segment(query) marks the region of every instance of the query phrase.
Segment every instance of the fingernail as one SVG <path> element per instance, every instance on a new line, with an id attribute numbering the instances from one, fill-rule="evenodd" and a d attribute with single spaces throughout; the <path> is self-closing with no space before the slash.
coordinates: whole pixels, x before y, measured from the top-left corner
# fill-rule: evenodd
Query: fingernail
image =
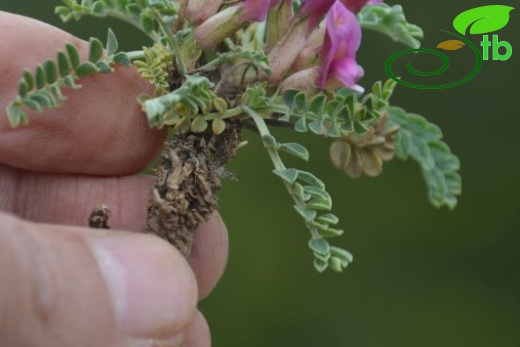
<path id="1" fill-rule="evenodd" d="M 141 339 L 169 339 L 178 334 L 193 318 L 196 311 L 197 289 L 194 276 L 185 259 L 171 246 L 159 239 L 149 235 L 139 234 L 117 234 L 92 239 L 91 244 L 93 251 L 110 292 L 113 307 L 122 333 L 130 338 Z"/>
<path id="2" fill-rule="evenodd" d="M 128 342 L 128 346 L 133 347 L 182 347 L 184 342 L 184 334 L 180 333 L 171 337 L 167 339 L 158 340 L 146 339 L 145 340 L 141 339 L 135 339 Z"/>

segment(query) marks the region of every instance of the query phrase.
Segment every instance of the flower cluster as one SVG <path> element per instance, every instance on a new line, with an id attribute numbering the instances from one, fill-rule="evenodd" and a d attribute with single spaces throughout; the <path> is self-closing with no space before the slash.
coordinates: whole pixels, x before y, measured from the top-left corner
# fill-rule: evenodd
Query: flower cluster
<path id="1" fill-rule="evenodd" d="M 361 42 L 361 29 L 355 14 L 366 5 L 381 3 L 384 0 L 303 0 L 299 9 L 294 14 L 291 0 L 246 0 L 217 12 L 223 0 L 189 0 L 187 13 L 194 24 L 200 24 L 194 33 L 199 45 L 205 49 L 212 49 L 227 37 L 254 21 L 259 22 L 266 21 L 266 31 L 267 41 L 264 48 L 271 64 L 272 74 L 264 77 L 272 84 L 280 83 L 281 89 L 296 88 L 308 91 L 318 89 L 331 89 L 343 86 L 362 92 L 363 88 L 356 84 L 363 75 L 363 69 L 356 63 L 356 54 Z"/>

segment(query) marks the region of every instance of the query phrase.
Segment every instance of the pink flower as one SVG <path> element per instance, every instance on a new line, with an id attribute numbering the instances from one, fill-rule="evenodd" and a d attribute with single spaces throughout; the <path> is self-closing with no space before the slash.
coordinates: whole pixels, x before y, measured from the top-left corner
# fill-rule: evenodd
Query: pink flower
<path id="1" fill-rule="evenodd" d="M 245 0 L 242 4 L 244 11 L 242 14 L 242 19 L 248 21 L 254 21 L 261 22 L 265 20 L 268 12 L 271 8 L 279 4 L 281 0 Z"/>
<path id="2" fill-rule="evenodd" d="M 215 46 L 223 40 L 253 21 L 264 21 L 268 12 L 271 8 L 279 4 L 280 0 L 247 0 L 237 5 L 231 6 L 211 16 L 195 29 L 195 38 L 200 47 L 204 49 L 210 49 Z"/>
<path id="3" fill-rule="evenodd" d="M 309 25 L 312 29 L 329 10 L 333 5 L 336 0 L 303 0 L 301 9 L 301 13 L 309 15 Z M 342 2 L 345 7 L 352 12 L 356 13 L 363 7 L 368 4 L 375 4 L 383 2 L 383 0 L 337 0 Z"/>
<path id="4" fill-rule="evenodd" d="M 193 24 L 199 24 L 203 22 L 209 18 L 217 13 L 219 9 L 223 2 L 223 0 L 190 0 L 187 4 L 186 12 L 186 16 L 190 19 Z"/>
<path id="5" fill-rule="evenodd" d="M 322 52 L 322 62 L 318 84 L 322 88 L 336 85 L 338 81 L 350 88 L 362 92 L 363 88 L 355 84 L 363 76 L 364 72 L 362 68 L 356 63 L 356 53 L 359 48 L 361 41 L 361 28 L 354 14 L 338 0 L 333 5 L 327 15 L 326 22 L 326 32 Z"/>
<path id="6" fill-rule="evenodd" d="M 378 4 L 383 2 L 383 0 L 368 0 L 370 1 L 362 0 L 342 0 L 343 4 L 352 12 L 357 13 L 362 8 L 366 5 Z"/>
<path id="7" fill-rule="evenodd" d="M 297 73 L 300 69 L 306 69 L 313 64 L 312 54 L 320 48 L 320 43 L 307 45 L 308 38 L 312 36 L 324 16 L 328 13 L 327 20 L 327 32 L 322 50 L 322 72 L 317 84 L 321 87 L 332 87 L 334 82 L 341 81 L 347 86 L 361 90 L 363 89 L 354 83 L 363 75 L 363 70 L 356 64 L 355 55 L 361 41 L 361 30 L 353 12 L 357 11 L 367 4 L 374 4 L 383 2 L 383 0 L 302 0 L 302 5 L 296 17 L 292 22 L 289 29 L 278 43 L 273 47 L 268 56 L 271 63 L 272 73 L 268 80 L 273 84 L 279 82 L 284 77 L 291 67 L 295 68 Z"/>

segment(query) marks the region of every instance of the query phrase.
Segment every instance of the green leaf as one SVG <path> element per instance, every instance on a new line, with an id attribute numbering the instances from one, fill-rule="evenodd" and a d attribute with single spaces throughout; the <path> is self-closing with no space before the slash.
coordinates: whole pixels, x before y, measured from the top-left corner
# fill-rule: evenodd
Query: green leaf
<path id="1" fill-rule="evenodd" d="M 333 214 L 329 213 L 328 214 L 324 214 L 318 217 L 317 216 L 317 221 L 318 221 L 330 224 L 336 224 L 339 222 L 339 218 Z"/>
<path id="2" fill-rule="evenodd" d="M 41 112 L 42 108 L 42 106 L 37 102 L 31 99 L 27 99 L 27 98 L 23 100 L 23 104 L 27 106 L 37 112 Z"/>
<path id="3" fill-rule="evenodd" d="M 310 160 L 309 159 L 309 154 L 306 148 L 303 146 L 299 144 L 295 143 L 283 143 L 282 145 L 281 143 L 279 150 L 288 153 L 306 161 Z"/>
<path id="4" fill-rule="evenodd" d="M 306 118 L 302 117 L 296 122 L 294 127 L 297 132 L 302 133 L 307 132 Z"/>
<path id="5" fill-rule="evenodd" d="M 330 227 L 325 230 L 319 232 L 322 237 L 337 237 L 343 235 L 344 231 L 339 229 L 331 228 Z"/>
<path id="6" fill-rule="evenodd" d="M 348 262 L 345 262 L 336 257 L 334 257 L 332 256 L 329 260 L 329 268 L 334 271 L 337 272 L 342 272 L 345 267 L 348 266 Z"/>
<path id="7" fill-rule="evenodd" d="M 214 118 L 212 122 L 212 132 L 216 135 L 218 135 L 222 133 L 226 129 L 226 125 L 225 121 L 220 118 Z"/>
<path id="8" fill-rule="evenodd" d="M 200 133 L 204 132 L 207 128 L 208 126 L 207 122 L 202 115 L 197 117 L 195 117 L 191 124 L 191 131 L 194 133 Z"/>
<path id="9" fill-rule="evenodd" d="M 29 97 L 29 99 L 37 103 L 43 108 L 43 107 L 47 107 L 47 108 L 55 106 L 55 102 L 53 98 L 50 94 L 42 92 L 35 92 L 37 93 L 32 93 Z"/>
<path id="10" fill-rule="evenodd" d="M 315 239 L 317 238 L 314 238 L 309 241 L 308 245 L 312 251 L 317 253 L 321 255 L 326 255 L 330 253 L 330 246 L 328 242 L 325 239 L 321 238 Z"/>
<path id="11" fill-rule="evenodd" d="M 118 42 L 116 37 L 114 33 L 111 28 L 108 29 L 107 40 L 106 49 L 107 55 L 112 55 L 116 53 L 118 48 Z"/>
<path id="12" fill-rule="evenodd" d="M 325 130 L 324 125 L 324 121 L 322 120 L 314 120 L 308 124 L 308 128 L 314 133 L 318 135 L 319 135 L 323 134 Z"/>
<path id="13" fill-rule="evenodd" d="M 362 28 L 367 29 L 374 30 L 384 34 L 397 41 L 413 48 L 420 48 L 420 43 L 419 39 L 423 38 L 423 32 L 421 28 L 416 25 L 408 23 L 406 19 L 401 5 L 397 5 L 391 6 L 383 3 L 383 4 L 370 5 L 363 7 L 357 15 L 358 20 Z"/>
<path id="14" fill-rule="evenodd" d="M 36 88 L 39 89 L 43 88 L 44 87 L 46 83 L 45 74 L 43 67 L 40 65 L 38 65 L 36 69 L 35 77 L 36 83 Z"/>
<path id="15" fill-rule="evenodd" d="M 306 201 L 306 198 L 303 187 L 301 184 L 297 183 L 294 183 L 288 187 L 289 193 L 297 199 L 301 201 Z"/>
<path id="16" fill-rule="evenodd" d="M 107 6 L 101 1 L 96 1 L 93 5 L 91 9 L 92 14 L 100 17 L 104 17 L 106 14 Z"/>
<path id="17" fill-rule="evenodd" d="M 64 22 L 67 21 L 68 17 L 69 17 L 71 12 L 70 9 L 65 6 L 57 6 L 55 9 L 55 14 L 59 15 L 60 17 Z"/>
<path id="18" fill-rule="evenodd" d="M 410 157 L 419 163 L 428 189 L 428 196 L 431 203 L 436 207 L 446 206 L 452 210 L 457 204 L 457 196 L 461 194 L 461 179 L 458 171 L 460 168 L 460 163 L 457 157 L 452 154 L 448 146 L 442 140 L 442 134 L 437 126 L 427 122 L 425 118 L 418 115 L 408 113 L 403 109 L 395 107 L 389 107 L 389 113 L 391 122 L 400 126 L 401 128 L 396 135 L 395 147 L 397 156 L 402 159 L 406 159 Z"/>
<path id="19" fill-rule="evenodd" d="M 95 63 L 100 60 L 103 54 L 103 46 L 100 40 L 96 38 L 90 38 L 89 43 L 89 53 L 88 60 L 93 63 Z"/>
<path id="20" fill-rule="evenodd" d="M 421 137 L 413 136 L 417 135 L 409 132 L 406 135 L 404 132 L 407 130 L 403 130 L 403 132 L 400 136 L 409 136 L 411 141 L 412 146 L 410 150 L 410 156 L 422 165 L 424 170 L 431 170 L 435 166 L 435 162 L 433 158 L 430 153 L 430 149 L 427 142 Z"/>
<path id="21" fill-rule="evenodd" d="M 325 185 L 322 181 L 312 174 L 308 172 L 300 170 L 296 170 L 298 171 L 297 178 L 302 181 L 311 185 L 311 186 L 318 187 L 322 189 L 325 189 Z"/>
<path id="22" fill-rule="evenodd" d="M 58 68 L 60 76 L 63 77 L 69 75 L 70 71 L 70 66 L 69 61 L 66 55 L 63 51 L 58 51 L 57 59 L 58 61 Z"/>
<path id="23" fill-rule="evenodd" d="M 114 69 L 106 62 L 101 60 L 97 62 L 96 61 L 95 65 L 97 69 L 97 72 L 104 73 L 110 73 L 114 71 Z"/>
<path id="24" fill-rule="evenodd" d="M 353 257 L 351 253 L 343 249 L 336 247 L 330 247 L 330 253 L 334 256 L 340 258 L 340 259 L 348 262 L 351 263 L 353 262 Z"/>
<path id="25" fill-rule="evenodd" d="M 91 75 L 96 73 L 97 69 L 96 65 L 89 61 L 87 61 L 78 66 L 75 71 L 77 76 L 80 77 Z"/>
<path id="26" fill-rule="evenodd" d="M 164 116 L 167 111 L 172 111 L 181 105 L 187 109 L 185 111 L 190 113 L 190 116 L 196 116 L 200 105 L 204 103 L 206 109 L 211 109 L 211 102 L 213 97 L 211 89 L 213 85 L 206 77 L 198 76 L 193 76 L 185 75 L 186 79 L 182 86 L 175 90 L 167 94 L 151 99 L 144 101 L 143 109 L 146 111 L 150 126 L 160 128 L 165 124 Z"/>
<path id="27" fill-rule="evenodd" d="M 81 2 L 81 6 L 83 7 L 87 7 L 87 8 L 92 6 L 92 1 L 94 0 L 82 0 Z"/>
<path id="28" fill-rule="evenodd" d="M 453 22 L 453 25 L 456 30 L 463 35 L 465 35 L 468 28 L 470 28 L 470 34 L 485 34 L 499 30 L 506 26 L 510 18 L 510 13 L 514 8 L 514 7 L 502 5 L 489 5 L 485 6 L 477 7 L 463 12 L 456 17 Z"/>
<path id="29" fill-rule="evenodd" d="M 155 23 L 153 18 L 147 13 L 141 13 L 140 17 L 140 21 L 142 26 L 146 32 L 151 32 L 155 30 Z"/>
<path id="30" fill-rule="evenodd" d="M 23 98 L 23 96 L 24 98 L 29 90 L 27 83 L 22 79 L 19 84 L 18 93 L 19 96 Z"/>
<path id="31" fill-rule="evenodd" d="M 295 182 L 299 175 L 299 171 L 295 169 L 286 169 L 282 170 L 273 170 L 273 173 L 278 176 L 282 178 L 283 180 L 289 184 L 293 184 Z"/>
<path id="32" fill-rule="evenodd" d="M 7 112 L 8 118 L 10 125 L 12 128 L 16 128 L 18 126 L 22 123 L 28 124 L 27 123 L 28 121 L 27 116 L 20 108 L 11 104 L 7 108 Z"/>
<path id="33" fill-rule="evenodd" d="M 328 192 L 323 189 L 324 188 L 313 186 L 305 186 L 304 189 L 305 193 L 309 194 L 314 198 L 325 200 L 330 200 L 331 202 L 331 198 Z"/>
<path id="34" fill-rule="evenodd" d="M 129 66 L 131 65 L 131 61 L 127 54 L 123 52 L 119 52 L 115 54 L 113 58 L 114 62 L 120 65 L 125 66 Z"/>
<path id="35" fill-rule="evenodd" d="M 28 69 L 24 69 L 22 75 L 22 81 L 24 81 L 27 87 L 28 92 L 29 91 L 33 89 L 35 85 L 34 77 L 33 77 L 32 73 Z"/>
<path id="36" fill-rule="evenodd" d="M 330 199 L 325 199 L 317 198 L 311 201 L 306 205 L 313 210 L 317 210 L 328 211 L 332 208 L 332 200 Z"/>
<path id="37" fill-rule="evenodd" d="M 283 97 L 286 104 L 288 106 L 291 108 L 292 108 L 294 104 L 294 100 L 296 96 L 300 91 L 301 90 L 295 89 L 288 89 L 283 92 Z"/>
<path id="38" fill-rule="evenodd" d="M 51 60 L 46 60 L 48 61 L 45 61 L 43 66 L 45 73 L 47 83 L 51 84 L 55 82 L 57 77 L 57 68 L 55 63 Z"/>
<path id="39" fill-rule="evenodd" d="M 319 260 L 324 261 L 322 262 L 328 263 L 329 260 L 331 256 L 331 254 L 329 253 L 325 255 L 320 254 L 315 252 L 313 252 L 314 257 Z"/>
<path id="40" fill-rule="evenodd" d="M 73 77 L 69 75 L 70 76 L 65 76 L 63 79 L 64 86 L 70 87 L 73 88 L 77 88 L 81 86 L 77 84 L 76 84 L 74 79 Z"/>
<path id="41" fill-rule="evenodd" d="M 321 115 L 324 111 L 327 99 L 325 95 L 321 94 L 319 94 L 314 97 L 313 98 L 310 105 L 310 111 L 311 111 L 317 115 Z"/>
<path id="42" fill-rule="evenodd" d="M 316 211 L 298 206 L 299 205 L 294 205 L 294 209 L 300 214 L 305 221 L 309 221 L 313 220 L 316 216 L 317 215 Z"/>
<path id="43" fill-rule="evenodd" d="M 323 231 L 327 230 L 328 226 L 326 223 L 322 223 L 315 221 L 317 220 L 313 220 L 309 222 L 310 225 L 316 229 L 321 233 Z"/>
<path id="44" fill-rule="evenodd" d="M 300 92 L 295 96 L 294 100 L 294 104 L 293 107 L 296 107 L 300 109 L 301 110 L 307 110 L 307 100 L 306 95 L 304 92 Z"/>
<path id="45" fill-rule="evenodd" d="M 322 260 L 318 259 L 314 259 L 313 264 L 316 270 L 320 273 L 324 272 L 328 267 L 328 262 L 326 262 Z"/>
<path id="46" fill-rule="evenodd" d="M 262 141 L 265 147 L 268 148 L 275 148 L 277 147 L 277 143 L 275 138 L 271 135 L 269 134 L 267 135 L 263 135 L 262 137 Z"/>
<path id="47" fill-rule="evenodd" d="M 80 62 L 79 54 L 77 48 L 73 45 L 68 43 L 66 46 L 67 53 L 69 57 L 69 60 L 73 68 L 75 69 L 79 66 Z"/>

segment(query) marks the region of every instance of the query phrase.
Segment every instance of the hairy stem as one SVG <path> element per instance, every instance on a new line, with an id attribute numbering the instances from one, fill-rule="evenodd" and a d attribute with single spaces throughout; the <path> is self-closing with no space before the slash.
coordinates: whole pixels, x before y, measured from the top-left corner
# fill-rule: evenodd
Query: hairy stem
<path id="1" fill-rule="evenodd" d="M 187 69 L 185 64 L 182 58 L 181 51 L 176 39 L 173 34 L 172 30 L 166 24 L 159 13 L 153 12 L 153 16 L 159 25 L 162 31 L 165 35 L 172 50 L 175 57 L 176 66 L 179 73 L 184 77 L 187 73 Z"/>
<path id="2" fill-rule="evenodd" d="M 254 110 L 246 106 L 242 106 L 242 109 L 252 118 L 256 125 L 260 135 L 263 138 L 272 136 L 263 117 L 258 113 Z M 276 170 L 280 171 L 287 170 L 281 159 L 276 148 L 268 145 L 264 141 L 264 147 L 266 148 Z M 299 208 L 305 209 L 306 205 L 304 201 L 298 198 L 293 194 L 291 192 L 291 188 L 289 184 L 283 179 L 284 184 L 295 203 Z M 322 238 L 316 228 L 306 223 L 314 239 Z"/>

